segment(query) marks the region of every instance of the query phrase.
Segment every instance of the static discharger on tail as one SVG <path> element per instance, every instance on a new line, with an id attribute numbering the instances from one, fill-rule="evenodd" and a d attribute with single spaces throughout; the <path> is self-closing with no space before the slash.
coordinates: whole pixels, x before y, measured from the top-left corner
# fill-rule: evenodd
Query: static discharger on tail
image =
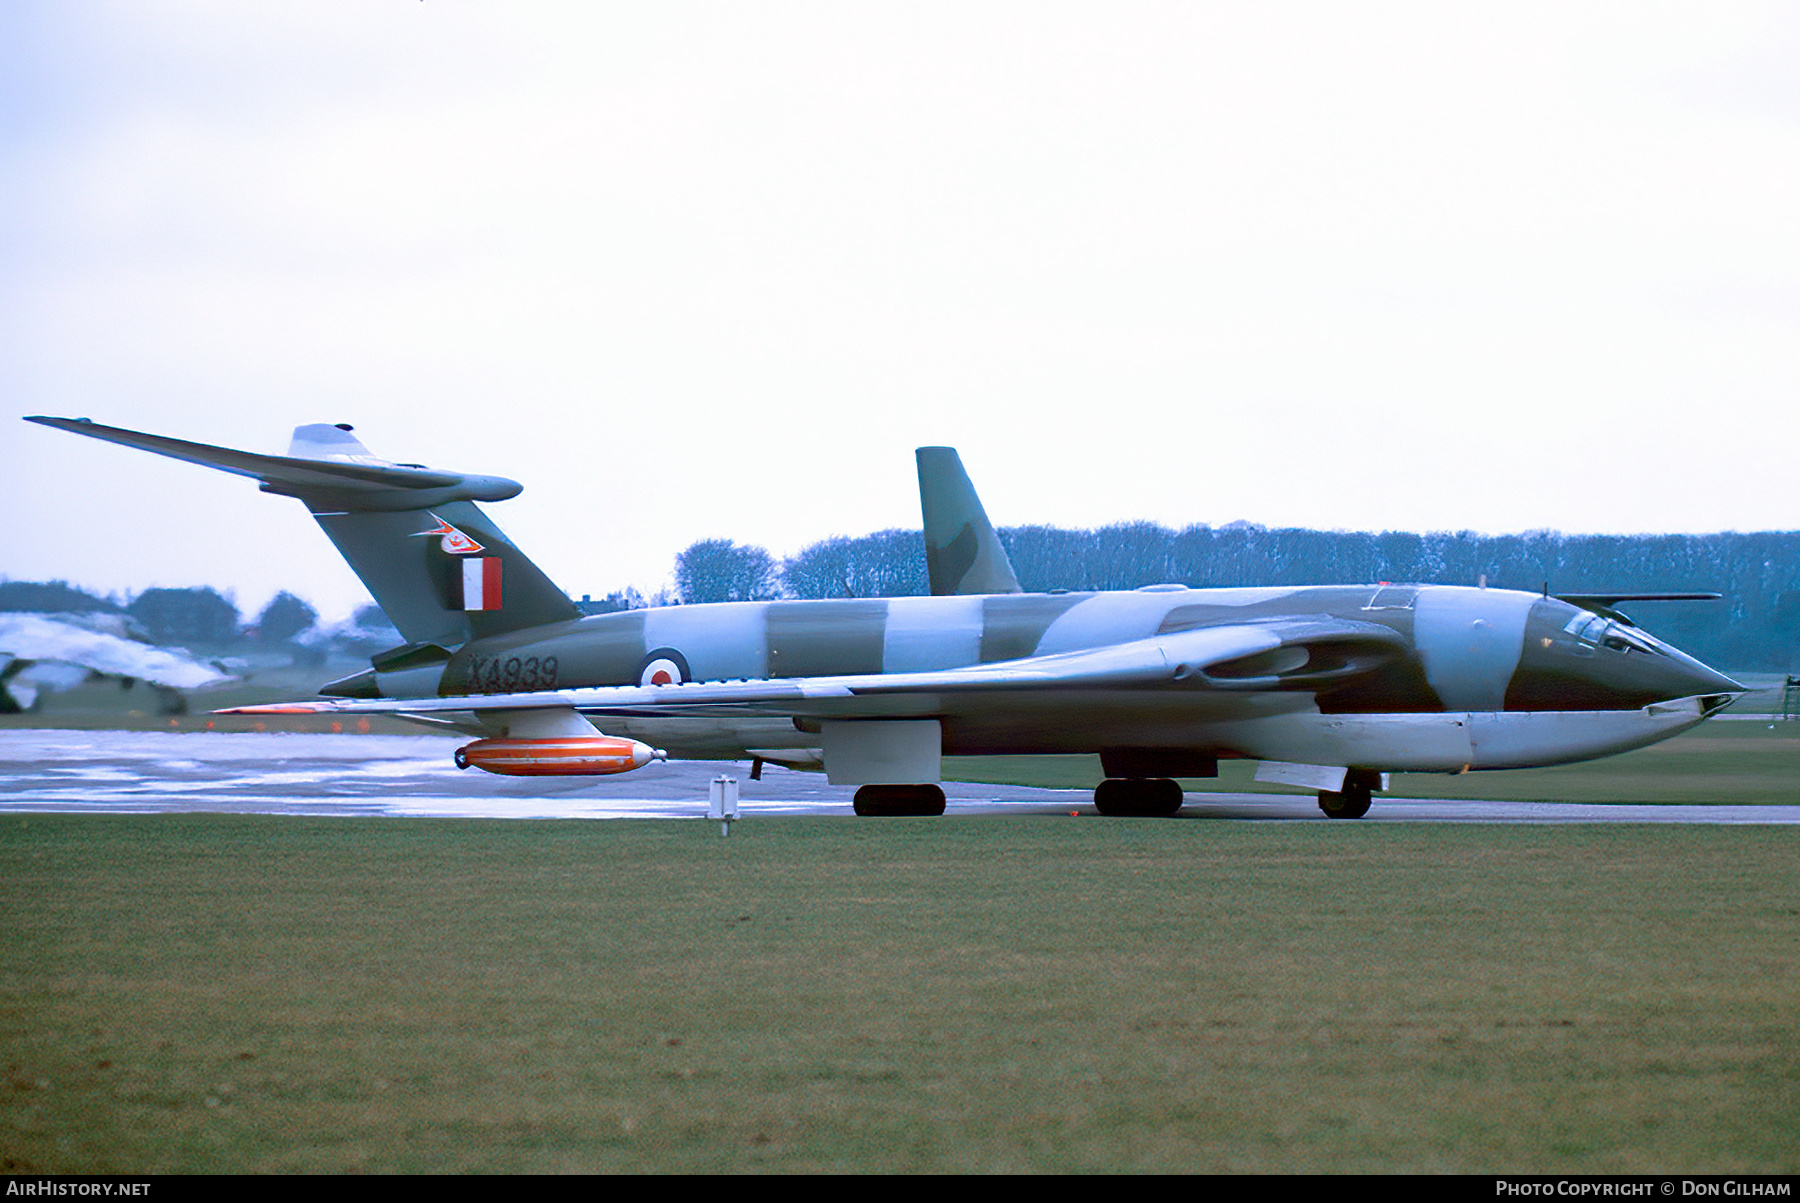
<path id="1" fill-rule="evenodd" d="M 301 426 L 286 457 L 251 454 L 56 417 L 26 420 L 255 478 L 264 490 L 301 499 L 407 641 L 373 658 L 369 669 L 321 688 L 324 700 L 227 712 L 382 712 L 475 735 L 456 762 L 510 775 L 581 775 L 629 771 L 657 759 L 749 759 L 823 771 L 833 783 L 857 785 L 858 814 L 942 814 L 942 756 L 1098 754 L 1107 778 L 1094 794 L 1102 814 L 1171 814 L 1183 804 L 1178 778 L 1215 777 L 1220 758 L 1261 760 L 1258 777 L 1314 789 L 1327 816 L 1360 817 L 1391 771 L 1454 772 L 1567 763 L 1638 748 L 1689 729 L 1739 696 L 1744 687 L 1640 629 L 1615 608 L 1622 601 L 1717 596 L 1684 594 L 1549 595 L 1479 587 L 1403 584 L 1207 589 L 1162 584 L 1118 592 L 1024 594 L 954 449 L 919 448 L 917 456 L 931 596 L 689 605 L 584 617 L 476 506 L 518 494 L 515 481 L 390 463 L 371 455 L 345 426 Z"/>

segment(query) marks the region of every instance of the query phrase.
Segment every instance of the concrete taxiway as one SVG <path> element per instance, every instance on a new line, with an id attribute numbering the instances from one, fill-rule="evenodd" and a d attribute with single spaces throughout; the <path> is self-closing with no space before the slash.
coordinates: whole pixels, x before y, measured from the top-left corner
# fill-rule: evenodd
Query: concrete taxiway
<path id="1" fill-rule="evenodd" d="M 738 779 L 743 817 L 790 815 L 851 815 L 852 787 L 832 786 L 820 775 L 768 767 L 761 781 L 751 781 L 746 764 L 657 763 L 629 774 L 597 778 L 511 778 L 453 768 L 450 753 L 464 739 L 444 736 L 163 733 L 31 729 L 0 731 L 0 812 L 125 813 L 224 812 L 282 814 L 529 818 L 684 818 L 704 816 L 708 782 L 720 774 Z M 1556 822 L 1670 822 L 1718 824 L 1800 824 L 1800 805 L 1738 806 L 1480 802 L 1382 798 L 1363 821 Z M 1094 814 L 1090 792 L 947 782 L 948 814 Z M 1325 821 L 1310 794 L 1189 793 L 1182 817 L 1219 819 Z"/>

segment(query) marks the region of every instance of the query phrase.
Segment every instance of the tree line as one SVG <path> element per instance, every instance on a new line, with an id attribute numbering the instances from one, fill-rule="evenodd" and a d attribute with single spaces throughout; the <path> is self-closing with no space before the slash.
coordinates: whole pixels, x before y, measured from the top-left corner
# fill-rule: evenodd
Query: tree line
<path id="1" fill-rule="evenodd" d="M 247 624 L 233 600 L 210 587 L 154 588 L 120 599 L 97 596 L 64 582 L 27 582 L 0 580 L 0 612 L 81 613 L 109 613 L 123 615 L 153 644 L 217 650 L 247 643 L 269 646 L 288 645 L 315 627 L 319 615 L 311 604 L 289 591 L 280 592 Z M 377 606 L 367 606 L 357 612 L 357 625 L 379 630 L 390 626 Z"/>
<path id="2" fill-rule="evenodd" d="M 1711 603 L 1634 603 L 1623 608 L 1653 632 L 1708 662 L 1728 669 L 1789 672 L 1800 668 L 1800 532 L 1719 533 L 1696 535 L 1568 535 L 1547 530 L 1495 536 L 1466 532 L 1330 532 L 1242 523 L 1172 530 L 1151 522 L 1129 522 L 1089 530 L 1030 525 L 997 531 L 1025 591 L 1130 589 L 1157 582 L 1217 587 L 1408 582 L 1491 586 L 1553 593 L 1720 592 L 1725 599 Z M 646 598 L 633 587 L 576 603 L 587 614 L 680 603 L 926 595 L 929 591 L 921 531 L 885 530 L 862 536 L 822 539 L 783 561 L 757 545 L 716 538 L 695 542 L 676 556 L 675 589 Z M 248 642 L 286 645 L 315 628 L 317 611 L 294 593 L 281 592 L 248 624 L 229 598 L 210 588 L 152 589 L 121 599 L 101 598 L 64 583 L 0 581 L 0 610 L 122 613 L 157 643 L 210 649 Z M 371 638 L 398 637 L 375 606 L 357 611 L 356 627 Z"/>

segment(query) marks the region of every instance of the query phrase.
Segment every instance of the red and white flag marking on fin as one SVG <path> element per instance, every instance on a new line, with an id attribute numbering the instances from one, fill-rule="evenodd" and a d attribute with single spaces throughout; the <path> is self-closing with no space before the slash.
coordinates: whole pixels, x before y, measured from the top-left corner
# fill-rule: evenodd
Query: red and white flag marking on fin
<path id="1" fill-rule="evenodd" d="M 483 551 L 484 547 L 467 535 L 433 513 L 428 515 L 438 523 L 437 528 L 416 533 L 423 536 L 437 535 L 441 536 L 440 545 L 444 552 L 455 555 L 470 555 Z"/>
<path id="2" fill-rule="evenodd" d="M 496 611 L 502 609 L 502 560 L 497 557 L 482 557 L 463 560 L 461 564 L 463 587 L 463 611 Z"/>

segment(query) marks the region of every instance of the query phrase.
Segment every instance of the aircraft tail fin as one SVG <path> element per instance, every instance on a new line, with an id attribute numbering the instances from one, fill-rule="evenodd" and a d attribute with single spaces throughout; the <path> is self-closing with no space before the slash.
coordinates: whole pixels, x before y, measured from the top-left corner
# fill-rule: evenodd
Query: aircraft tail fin
<path id="1" fill-rule="evenodd" d="M 947 447 L 921 447 L 916 453 L 930 589 L 933 595 L 1022 593 L 1016 576 L 955 449 Z"/>
<path id="2" fill-rule="evenodd" d="M 376 457 L 345 426 L 311 425 L 297 428 L 287 456 L 262 455 L 101 425 L 88 420 L 33 416 L 28 421 L 257 479 L 265 491 L 301 499 L 408 643 L 457 647 L 470 639 L 578 617 L 574 604 L 472 503 L 516 497 L 523 487 L 510 479 L 396 464 Z"/>

